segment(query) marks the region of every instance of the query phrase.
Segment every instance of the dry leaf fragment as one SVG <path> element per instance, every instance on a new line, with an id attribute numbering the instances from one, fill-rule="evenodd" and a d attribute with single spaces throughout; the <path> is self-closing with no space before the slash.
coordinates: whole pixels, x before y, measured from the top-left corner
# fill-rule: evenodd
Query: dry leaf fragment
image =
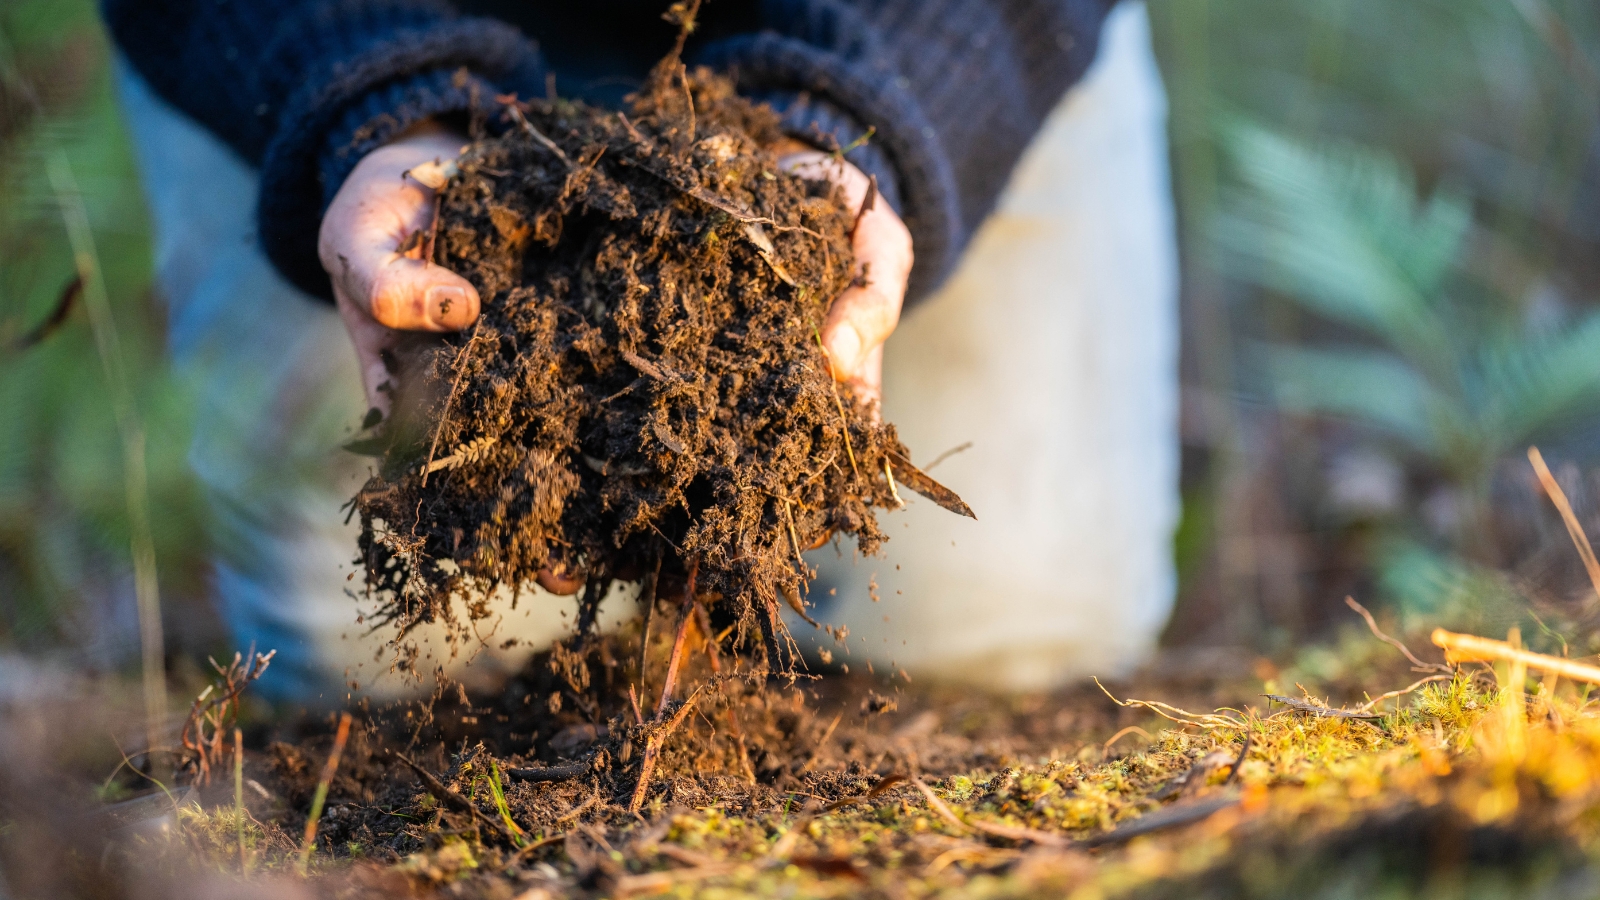
<path id="1" fill-rule="evenodd" d="M 951 512 L 976 520 L 976 514 L 957 494 L 933 479 L 904 458 L 894 454 L 890 459 L 894 474 L 900 482 L 917 493 Z"/>

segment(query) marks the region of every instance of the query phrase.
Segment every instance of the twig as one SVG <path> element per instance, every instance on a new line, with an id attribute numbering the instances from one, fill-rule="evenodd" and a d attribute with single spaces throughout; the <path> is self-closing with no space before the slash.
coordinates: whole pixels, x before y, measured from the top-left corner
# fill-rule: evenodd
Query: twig
<path id="1" fill-rule="evenodd" d="M 848 456 L 855 478 L 859 480 L 860 474 L 857 464 L 850 435 L 849 424 L 838 393 L 836 381 L 833 376 L 831 356 L 822 342 L 819 329 L 813 323 L 813 333 L 818 346 L 829 367 L 828 378 L 833 397 L 841 422 L 841 427 Z"/>
<path id="2" fill-rule="evenodd" d="M 457 366 L 451 389 L 432 439 L 427 460 L 423 466 L 421 485 L 426 487 L 441 436 L 448 422 L 448 418 L 466 367 L 466 355 L 473 349 L 481 331 L 482 319 L 480 318 L 474 326 L 473 332 L 457 358 Z"/>
<path id="3" fill-rule="evenodd" d="M 514 121 L 538 143 L 558 157 L 569 170 L 573 167 L 572 161 L 556 143 L 529 122 L 522 112 L 518 103 L 513 101 L 506 106 Z"/>
<path id="4" fill-rule="evenodd" d="M 234 793 L 237 837 L 239 849 L 242 876 L 248 875 L 248 856 L 245 842 L 244 823 L 245 810 L 243 798 L 243 777 L 242 730 L 235 726 L 233 730 L 234 744 Z"/>
<path id="5" fill-rule="evenodd" d="M 511 843 L 512 837 L 503 824 L 484 813 L 459 793 L 442 784 L 436 777 L 403 754 L 396 753 L 394 757 L 412 770 L 422 781 L 426 790 L 441 802 L 456 810 L 470 815 L 481 824 L 486 826 Z"/>
<path id="6" fill-rule="evenodd" d="M 928 472 L 949 458 L 971 449 L 975 444 L 971 441 L 966 441 L 941 453 L 931 462 L 922 468 L 924 472 Z"/>
<path id="7" fill-rule="evenodd" d="M 582 776 L 591 771 L 591 763 L 579 763 L 565 766 L 556 766 L 537 768 L 508 768 L 504 770 L 509 777 L 524 781 L 538 783 L 562 781 Z"/>
<path id="8" fill-rule="evenodd" d="M 227 668 L 209 660 L 222 681 L 210 684 L 195 699 L 180 731 L 179 741 L 182 748 L 194 756 L 183 763 L 195 770 L 195 781 L 202 785 L 209 784 L 212 766 L 221 762 L 225 748 L 225 731 L 238 719 L 238 701 L 244 690 L 266 672 L 277 651 L 258 654 L 252 644 L 247 657 L 237 652 Z"/>
<path id="9" fill-rule="evenodd" d="M 1108 754 L 1112 745 L 1118 740 L 1126 735 L 1136 733 L 1141 735 L 1148 741 L 1154 741 L 1154 738 L 1144 729 L 1136 725 L 1131 725 L 1122 729 L 1117 732 L 1103 744 L 1102 751 L 1103 754 Z"/>
<path id="10" fill-rule="evenodd" d="M 1419 671 L 1452 672 L 1451 667 L 1443 665 L 1423 662 L 1402 642 L 1384 633 L 1377 625 L 1373 616 L 1366 608 L 1348 595 L 1344 600 L 1348 606 L 1362 617 L 1375 637 L 1399 650 L 1413 665 Z"/>
<path id="11" fill-rule="evenodd" d="M 693 144 L 696 136 L 696 119 L 693 96 L 686 65 L 680 61 L 679 66 L 679 73 L 685 97 L 687 113 L 687 143 Z"/>
<path id="12" fill-rule="evenodd" d="M 1078 844 L 1085 848 L 1102 847 L 1125 842 L 1137 837 L 1160 830 L 1194 823 L 1205 819 L 1240 802 L 1239 796 L 1224 796 L 1173 805 L 1142 816 L 1108 832 L 1085 839 Z"/>
<path id="13" fill-rule="evenodd" d="M 863 200 L 854 218 L 849 234 L 853 238 L 864 216 L 875 207 L 875 202 L 879 194 L 877 176 L 872 174 L 869 178 L 868 188 Z"/>
<path id="14" fill-rule="evenodd" d="M 310 858 L 315 846 L 319 822 L 328 793 L 348 737 L 352 719 L 347 711 L 341 715 L 333 746 L 316 788 L 306 823 L 297 869 L 302 878 L 306 873 Z"/>
<path id="15" fill-rule="evenodd" d="M 1600 668 L 1560 658 L 1514 648 L 1506 642 L 1472 635 L 1458 634 L 1439 628 L 1433 632 L 1431 638 L 1434 644 L 1444 649 L 1447 661 L 1454 663 L 1477 661 L 1503 660 L 1522 663 L 1531 668 L 1560 675 L 1577 681 L 1600 685 Z"/>
<path id="16" fill-rule="evenodd" d="M 732 863 L 714 863 L 690 868 L 623 876 L 617 879 L 610 893 L 612 897 L 623 898 L 641 894 L 655 894 L 663 892 L 676 885 L 736 873 L 741 865 Z"/>
<path id="17" fill-rule="evenodd" d="M 891 494 L 898 507 L 904 508 L 905 503 L 899 494 L 894 476 L 892 472 L 889 459 L 885 456 L 884 463 L 884 470 Z"/>
<path id="18" fill-rule="evenodd" d="M 641 763 L 639 779 L 629 805 L 629 813 L 637 813 L 648 791 L 649 785 L 660 751 L 666 740 L 686 717 L 694 706 L 700 692 L 698 687 L 664 725 L 656 730 L 647 738 L 645 752 Z"/>
<path id="19" fill-rule="evenodd" d="M 1528 456 L 1543 488 L 1559 512 L 1571 538 L 1583 562 L 1594 590 L 1600 596 L 1600 563 L 1597 559 L 1591 543 L 1560 486 L 1550 471 L 1537 447 L 1529 447 Z"/>
<path id="20" fill-rule="evenodd" d="M 1452 680 L 1455 676 L 1453 671 L 1448 674 L 1433 675 L 1419 680 L 1402 689 L 1385 693 L 1356 708 L 1355 712 L 1365 712 L 1371 710 L 1383 701 L 1406 695 L 1428 683 Z"/>
<path id="21" fill-rule="evenodd" d="M 1224 728 L 1240 728 L 1246 725 L 1244 721 L 1225 715 L 1192 713 L 1158 701 L 1149 701 L 1134 699 L 1120 700 L 1110 693 L 1096 678 L 1092 679 L 1107 697 L 1119 706 L 1145 708 L 1168 720 L 1205 729 Z"/>
<path id="22" fill-rule="evenodd" d="M 1382 719 L 1381 715 L 1368 712 L 1356 711 L 1334 708 L 1318 703 L 1293 698 L 1288 696 L 1268 693 L 1261 695 L 1272 701 L 1284 704 L 1294 711 L 1317 717 L 1359 720 L 1371 720 Z"/>
<path id="23" fill-rule="evenodd" d="M 638 678 L 642 684 L 646 676 L 646 668 L 650 634 L 660 574 L 664 553 L 658 550 L 654 565 L 641 588 L 640 599 L 644 606 L 641 630 L 641 643 L 638 659 Z M 634 702 L 636 717 L 638 714 L 637 698 Z"/>
<path id="24" fill-rule="evenodd" d="M 680 619 L 670 656 L 661 694 L 656 709 L 655 716 L 658 722 L 663 715 L 674 691 L 679 670 L 682 664 L 684 647 L 694 599 L 694 588 L 698 570 L 699 560 L 696 556 L 691 561 L 686 584 Z"/>
<path id="25" fill-rule="evenodd" d="M 803 558 L 802 551 L 798 538 L 791 506 L 792 501 L 786 498 L 779 497 L 778 499 L 783 505 L 787 521 L 788 530 L 795 556 L 803 572 L 806 568 L 806 564 Z"/>

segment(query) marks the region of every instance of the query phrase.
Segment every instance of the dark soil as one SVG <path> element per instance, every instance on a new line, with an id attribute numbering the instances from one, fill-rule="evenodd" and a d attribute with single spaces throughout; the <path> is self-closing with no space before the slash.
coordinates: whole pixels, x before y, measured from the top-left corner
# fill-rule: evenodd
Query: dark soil
<path id="1" fill-rule="evenodd" d="M 626 115 L 561 100 L 506 104 L 507 133 L 472 144 L 442 195 L 436 234 L 418 239 L 418 250 L 473 281 L 483 300 L 482 318 L 467 334 L 410 346 L 395 359 L 395 415 L 380 429 L 381 471 L 356 497 L 368 587 L 386 602 L 380 620 L 400 629 L 439 619 L 458 624 L 485 615 L 496 587 L 519 592 L 542 570 L 584 578 L 580 633 L 592 625 L 597 602 L 614 579 L 644 579 L 647 593 L 679 591 L 690 577 L 722 622 L 736 623 L 730 647 L 764 647 L 770 670 L 788 670 L 791 650 L 776 611 L 780 596 L 797 605 L 807 576 L 799 551 L 840 534 L 870 555 L 884 539 L 874 510 L 899 505 L 889 468 L 914 486 L 922 484 L 892 426 L 833 380 L 818 334 L 829 304 L 856 276 L 848 237 L 855 218 L 831 184 L 785 174 L 768 148 L 781 138 L 773 112 L 736 97 L 728 81 L 666 61 Z"/>
<path id="2" fill-rule="evenodd" d="M 1063 697 L 999 697 L 969 690 L 899 687 L 866 677 L 829 677 L 777 689 L 723 657 L 717 673 L 699 638 L 684 675 L 700 688 L 691 696 L 692 712 L 667 738 L 638 816 L 629 810 L 650 735 L 661 729 L 645 705 L 640 721 L 623 686 L 660 679 L 671 635 L 656 634 L 644 674 L 637 670 L 639 631 L 632 627 L 594 639 L 586 662 L 600 682 L 578 691 L 563 675 L 562 647 L 536 657 L 521 676 L 494 693 L 469 696 L 463 687 L 445 686 L 427 703 L 360 709 L 323 818 L 318 844 L 332 856 L 392 864 L 414 853 L 437 850 L 454 836 L 469 835 L 483 868 L 467 894 L 486 892 L 508 867 L 531 867 L 542 861 L 562 863 L 585 849 L 566 839 L 540 844 L 543 837 L 622 832 L 634 842 L 657 842 L 679 815 L 701 809 L 755 823 L 870 794 L 874 803 L 907 801 L 915 791 L 900 778 L 913 773 L 929 779 L 1054 757 L 1075 758 L 1094 739 L 1139 716 L 1116 708 L 1091 687 Z M 271 804 L 257 804 L 259 820 L 291 839 L 310 803 L 333 732 L 331 715 L 256 733 L 250 742 L 266 749 L 249 764 L 250 774 L 272 794 Z M 500 772 L 507 811 L 521 830 L 515 837 L 500 827 L 488 784 Z M 584 867 L 603 894 L 616 867 L 593 861 Z M 465 873 L 422 872 L 412 890 L 463 878 Z M 438 796 L 442 790 L 468 799 L 477 812 Z M 214 791 L 225 804 L 230 789 L 223 779 Z M 894 790 L 873 792 L 887 777 Z"/>

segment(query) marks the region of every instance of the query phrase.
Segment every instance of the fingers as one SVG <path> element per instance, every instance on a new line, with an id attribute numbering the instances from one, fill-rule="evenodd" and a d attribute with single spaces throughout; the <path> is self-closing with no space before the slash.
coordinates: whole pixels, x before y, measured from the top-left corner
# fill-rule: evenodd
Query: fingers
<path id="1" fill-rule="evenodd" d="M 391 407 L 389 391 L 390 373 L 384 359 L 385 353 L 393 347 L 397 333 L 373 319 L 363 307 L 347 297 L 344 291 L 336 288 L 337 307 L 355 350 L 365 397 L 369 409 L 378 409 L 384 418 L 388 417 Z"/>
<path id="2" fill-rule="evenodd" d="M 585 585 L 585 579 L 581 574 L 564 571 L 559 573 L 548 567 L 538 570 L 535 580 L 540 586 L 550 593 L 560 596 L 569 596 L 577 593 Z"/>
<path id="3" fill-rule="evenodd" d="M 897 326 L 914 257 L 910 233 L 898 215 L 880 199 L 857 220 L 852 246 L 858 269 L 857 281 L 834 301 L 820 334 L 836 379 L 851 384 L 864 396 L 876 400 L 881 389 L 881 346 Z M 788 154 L 779 162 L 791 171 L 807 177 L 825 178 L 838 184 L 851 208 L 859 209 L 869 194 L 869 179 L 854 166 L 820 152 Z"/>
<path id="4" fill-rule="evenodd" d="M 359 162 L 336 194 L 322 220 L 318 245 L 320 258 L 331 279 L 339 311 L 356 351 L 368 404 L 387 415 L 390 403 L 386 388 L 390 375 L 384 360 L 385 352 L 394 346 L 397 330 L 444 332 L 460 330 L 477 320 L 481 301 L 474 287 L 459 275 L 421 258 L 416 250 L 433 230 L 435 191 L 407 173 L 437 160 L 454 160 L 461 147 L 463 139 L 434 130 L 415 133 L 370 153 Z"/>
<path id="5" fill-rule="evenodd" d="M 859 397 L 869 402 L 871 415 L 874 421 L 879 421 L 882 389 L 883 345 L 881 343 L 865 356 L 855 374 L 847 383 Z"/>
<path id="6" fill-rule="evenodd" d="M 391 329 L 440 332 L 457 331 L 471 324 L 479 315 L 479 296 L 475 288 L 463 278 L 447 269 L 422 260 L 413 259 L 395 254 L 388 255 L 368 277 L 370 285 L 367 290 L 372 318 Z"/>

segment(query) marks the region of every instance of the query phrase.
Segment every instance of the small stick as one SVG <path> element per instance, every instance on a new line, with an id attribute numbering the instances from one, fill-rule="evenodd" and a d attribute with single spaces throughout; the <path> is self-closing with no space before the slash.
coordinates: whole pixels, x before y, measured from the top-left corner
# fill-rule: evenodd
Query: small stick
<path id="1" fill-rule="evenodd" d="M 679 74 L 685 96 L 688 122 L 687 127 L 687 142 L 693 145 L 696 134 L 696 119 L 692 91 L 687 72 L 686 65 L 680 62 L 679 67 Z"/>
<path id="2" fill-rule="evenodd" d="M 1067 837 L 1026 827 L 1004 825 L 978 820 L 964 822 L 920 779 L 912 778 L 911 783 L 923 793 L 929 804 L 941 818 L 963 831 L 975 831 L 1012 840 L 1027 841 L 1050 847 L 1070 847 L 1076 843 Z"/>
<path id="3" fill-rule="evenodd" d="M 1594 590 L 1600 596 L 1600 564 L 1581 524 L 1574 513 L 1563 491 L 1550 471 L 1537 447 L 1529 447 L 1528 456 L 1541 484 L 1560 514 L 1572 540 L 1584 564 Z"/>
<path id="4" fill-rule="evenodd" d="M 1158 701 L 1148 701 L 1136 699 L 1120 700 L 1110 693 L 1096 677 L 1091 678 L 1109 699 L 1121 707 L 1134 707 L 1147 709 L 1166 719 L 1182 724 L 1208 729 L 1217 728 L 1239 728 L 1247 726 L 1244 721 L 1226 715 L 1193 713 Z"/>
<path id="5" fill-rule="evenodd" d="M 921 468 L 925 472 L 930 472 L 937 466 L 947 459 L 951 457 L 971 449 L 974 445 L 972 441 L 968 441 L 939 454 L 932 462 Z"/>
<path id="6" fill-rule="evenodd" d="M 647 576 L 644 584 L 641 589 L 641 599 L 644 606 L 640 648 L 638 659 L 638 677 L 643 684 L 646 674 L 646 667 L 651 627 L 662 561 L 664 554 L 658 551 L 653 569 Z"/>
<path id="7" fill-rule="evenodd" d="M 592 770 L 590 763 L 579 763 L 571 765 L 536 768 L 505 768 L 506 775 L 519 780 L 537 783 L 563 781 L 582 776 Z"/>
<path id="8" fill-rule="evenodd" d="M 884 469 L 888 484 L 890 488 L 892 496 L 898 507 L 905 508 L 905 503 L 898 493 L 897 485 L 891 469 L 890 463 L 887 457 L 884 458 Z"/>
<path id="9" fill-rule="evenodd" d="M 1361 616 L 1365 621 L 1371 632 L 1380 640 L 1396 648 L 1420 671 L 1428 671 L 1447 672 L 1451 671 L 1450 667 L 1437 664 L 1425 663 L 1412 653 L 1405 644 L 1381 631 L 1377 625 L 1373 616 L 1367 609 L 1348 595 L 1345 599 L 1346 604 Z"/>
<path id="10" fill-rule="evenodd" d="M 802 555 L 802 550 L 798 538 L 790 501 L 785 498 L 778 498 L 783 505 L 787 520 L 788 530 L 797 561 L 804 573 L 806 565 Z"/>
<path id="11" fill-rule="evenodd" d="M 1383 701 L 1405 695 L 1428 683 L 1451 680 L 1455 677 L 1453 673 L 1449 674 L 1434 675 L 1421 679 L 1402 689 L 1385 693 L 1356 708 L 1351 712 L 1364 713 L 1368 712 Z"/>
<path id="12" fill-rule="evenodd" d="M 561 148 L 529 122 L 520 109 L 517 103 L 513 102 L 507 106 L 512 117 L 522 129 L 528 133 L 536 141 L 559 158 L 570 170 L 574 164 Z"/>
<path id="13" fill-rule="evenodd" d="M 694 602 L 693 607 L 697 628 L 701 633 L 705 643 L 706 652 L 714 675 L 721 675 L 720 655 L 718 650 L 716 636 L 712 628 L 708 613 L 704 605 L 698 602 Z"/>
<path id="14" fill-rule="evenodd" d="M 1102 755 L 1108 755 L 1111 747 L 1113 745 L 1124 736 L 1136 733 L 1143 736 L 1148 741 L 1154 742 L 1155 739 L 1144 729 L 1136 725 L 1131 725 L 1122 729 L 1117 732 L 1102 745 Z"/>
<path id="15" fill-rule="evenodd" d="M 831 357 L 824 346 L 818 329 L 813 324 L 813 331 L 818 345 L 828 363 L 829 369 L 828 377 L 835 404 L 841 420 L 841 425 L 848 456 L 855 478 L 859 479 L 860 475 L 855 456 L 849 430 L 849 424 L 837 391 L 837 384 L 832 374 Z"/>
<path id="16" fill-rule="evenodd" d="M 397 753 L 393 756 L 413 771 L 422 781 L 426 790 L 437 799 L 453 809 L 471 815 L 482 824 L 499 834 L 510 843 L 512 836 L 502 823 L 490 817 L 457 792 L 445 786 L 432 774 L 403 754 Z"/>
<path id="17" fill-rule="evenodd" d="M 694 588 L 699 562 L 697 557 L 691 560 L 679 624 L 670 656 L 664 683 L 655 714 L 657 720 L 661 719 L 671 698 L 683 659 L 683 653 L 694 600 Z"/>
<path id="18" fill-rule="evenodd" d="M 333 746 L 316 788 L 305 828 L 298 864 L 298 874 L 305 876 L 311 855 L 314 849 L 320 817 L 350 731 L 351 717 L 347 711 L 341 715 Z"/>
<path id="19" fill-rule="evenodd" d="M 237 830 L 242 875 L 248 875 L 248 856 L 245 843 L 244 823 L 245 809 L 243 800 L 242 749 L 242 729 L 234 727 L 234 793 Z"/>
<path id="20" fill-rule="evenodd" d="M 629 806 L 629 813 L 637 813 L 647 792 L 660 750 L 665 741 L 691 711 L 699 694 L 698 687 L 665 724 L 647 738 L 645 751 L 641 764 L 639 780 Z"/>
<path id="21" fill-rule="evenodd" d="M 423 470 L 421 485 L 425 487 L 429 476 L 433 470 L 432 465 L 435 458 L 439 440 L 447 423 L 450 412 L 466 368 L 464 358 L 473 348 L 478 338 L 482 323 L 481 317 L 474 326 L 473 333 L 457 358 L 457 368 L 450 392 L 431 441 L 428 457 Z"/>
<path id="22" fill-rule="evenodd" d="M 1500 660 L 1520 663 L 1547 673 L 1555 673 L 1576 681 L 1600 685 L 1600 668 L 1560 658 L 1514 648 L 1507 642 L 1477 636 L 1454 633 L 1441 628 L 1433 632 L 1431 638 L 1434 644 L 1444 649 L 1447 661 L 1453 663 Z"/>
<path id="23" fill-rule="evenodd" d="M 879 194 L 878 183 L 876 175 L 870 175 L 868 189 L 856 214 L 849 233 L 853 238 L 862 220 L 867 213 L 874 209 L 876 200 Z"/>
<path id="24" fill-rule="evenodd" d="M 435 264 L 436 248 L 439 223 L 442 204 L 442 193 L 435 192 L 433 208 L 433 214 L 428 237 L 426 241 L 423 256 L 424 261 L 430 265 Z"/>

